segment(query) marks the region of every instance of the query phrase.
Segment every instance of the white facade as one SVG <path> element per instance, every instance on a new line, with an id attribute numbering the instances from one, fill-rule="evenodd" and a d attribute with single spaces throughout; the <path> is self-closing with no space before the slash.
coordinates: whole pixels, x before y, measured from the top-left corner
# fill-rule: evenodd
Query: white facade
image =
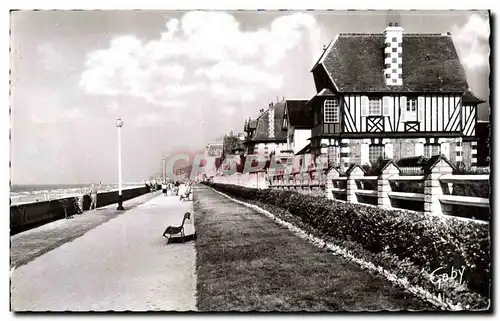
<path id="1" fill-rule="evenodd" d="M 293 141 L 289 141 L 289 149 L 293 150 L 294 154 L 295 154 L 301 150 L 310 143 L 309 139 L 311 136 L 311 130 L 309 129 L 294 129 L 293 132 Z"/>

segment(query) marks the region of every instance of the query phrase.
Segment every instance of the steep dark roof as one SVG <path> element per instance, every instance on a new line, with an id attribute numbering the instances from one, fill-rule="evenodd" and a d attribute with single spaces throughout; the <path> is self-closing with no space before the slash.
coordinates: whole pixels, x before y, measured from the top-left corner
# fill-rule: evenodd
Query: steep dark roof
<path id="1" fill-rule="evenodd" d="M 313 128 L 313 115 L 312 111 L 308 105 L 306 100 L 286 100 L 286 107 L 288 115 L 289 125 L 300 128 Z"/>
<path id="2" fill-rule="evenodd" d="M 402 47 L 403 81 L 403 86 L 386 86 L 383 73 L 384 65 L 384 42 L 385 36 L 381 34 L 339 34 L 337 39 L 330 45 L 320 62 L 333 80 L 334 84 L 340 92 L 465 92 L 468 87 L 464 70 L 461 64 L 450 35 L 426 34 L 404 34 Z"/>
<path id="3" fill-rule="evenodd" d="M 264 112 L 256 121 L 256 135 L 249 141 L 258 141 L 281 142 L 287 142 L 287 129 L 283 130 L 282 125 L 284 117 L 285 101 L 281 101 L 274 104 L 275 115 L 274 116 L 275 120 L 274 133 L 274 138 L 269 138 L 269 109 Z"/>
<path id="4" fill-rule="evenodd" d="M 462 102 L 464 103 L 477 104 L 484 103 L 485 101 L 477 97 L 472 91 L 468 90 L 467 90 L 462 97 Z"/>
<path id="5" fill-rule="evenodd" d="M 337 96 L 329 89 L 325 88 L 323 89 L 309 100 L 307 103 L 308 105 L 314 101 L 319 97 L 332 97 Z"/>

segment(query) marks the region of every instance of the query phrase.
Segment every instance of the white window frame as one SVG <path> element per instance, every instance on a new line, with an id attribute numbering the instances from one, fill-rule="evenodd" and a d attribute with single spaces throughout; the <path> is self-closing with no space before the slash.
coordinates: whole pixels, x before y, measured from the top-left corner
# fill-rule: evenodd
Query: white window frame
<path id="1" fill-rule="evenodd" d="M 339 110 L 339 105 L 337 100 L 335 99 L 324 100 L 324 122 L 327 123 L 339 123 L 339 119 L 340 115 Z"/>
<path id="2" fill-rule="evenodd" d="M 370 163 L 375 162 L 381 157 L 384 157 L 384 146 L 380 144 L 373 144 L 369 145 L 368 155 L 368 159 Z M 379 154 L 378 152 L 376 157 L 373 157 L 375 148 L 378 149 L 380 149 L 380 153 Z"/>
<path id="3" fill-rule="evenodd" d="M 369 97 L 368 106 L 368 116 L 381 116 L 382 114 L 382 99 L 379 97 Z M 377 107 L 373 104 L 376 102 L 378 103 L 378 110 L 373 110 Z"/>
<path id="4" fill-rule="evenodd" d="M 418 103 L 418 99 L 415 97 L 407 97 L 406 101 L 405 112 L 405 120 L 408 121 L 416 121 L 417 119 Z"/>

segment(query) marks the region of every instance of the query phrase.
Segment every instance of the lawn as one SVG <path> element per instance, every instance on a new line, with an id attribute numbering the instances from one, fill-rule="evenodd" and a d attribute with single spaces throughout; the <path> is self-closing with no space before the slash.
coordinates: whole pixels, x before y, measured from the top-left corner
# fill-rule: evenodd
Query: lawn
<path id="1" fill-rule="evenodd" d="M 318 248 L 291 233 L 263 215 L 227 199 L 202 185 L 195 192 L 195 228 L 197 232 L 196 248 L 197 252 L 197 286 L 198 310 L 203 311 L 344 311 L 414 310 L 433 309 L 428 304 L 423 302 L 379 276 L 373 275 L 340 257 Z"/>

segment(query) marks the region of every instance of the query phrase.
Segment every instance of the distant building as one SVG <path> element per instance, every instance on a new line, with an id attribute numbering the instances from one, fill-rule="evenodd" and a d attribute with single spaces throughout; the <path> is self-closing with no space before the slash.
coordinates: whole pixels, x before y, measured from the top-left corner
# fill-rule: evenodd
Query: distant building
<path id="1" fill-rule="evenodd" d="M 223 152 L 223 143 L 209 143 L 206 147 L 205 152 L 206 156 L 215 157 L 221 157 Z"/>
<path id="2" fill-rule="evenodd" d="M 282 156 L 282 151 L 285 152 L 288 150 L 287 140 L 288 132 L 288 128 L 283 126 L 286 101 L 280 101 L 275 103 L 270 103 L 267 110 L 262 109 L 259 115 L 255 120 L 249 119 L 245 122 L 244 129 L 247 135 L 244 144 L 247 155 L 257 155 L 264 156 L 267 160 L 273 155 Z"/>

